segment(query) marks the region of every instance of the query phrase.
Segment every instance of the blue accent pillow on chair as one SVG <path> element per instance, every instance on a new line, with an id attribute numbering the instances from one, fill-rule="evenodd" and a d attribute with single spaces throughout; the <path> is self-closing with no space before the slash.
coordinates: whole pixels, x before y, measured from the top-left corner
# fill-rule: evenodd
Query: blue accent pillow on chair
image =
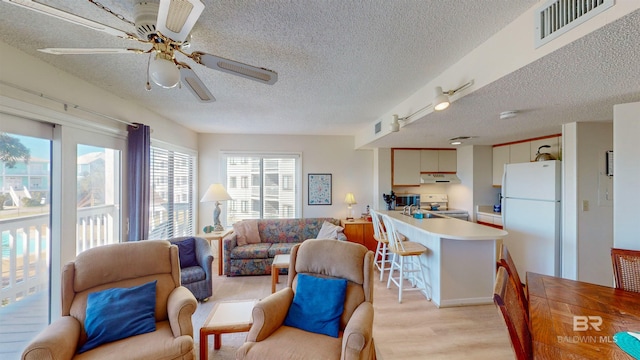
<path id="1" fill-rule="evenodd" d="M 156 330 L 155 314 L 156 298 L 156 280 L 139 286 L 128 288 L 113 288 L 88 294 L 85 323 L 85 328 L 88 338 L 86 343 L 79 349 L 78 353 L 82 353 L 103 344 L 136 335 L 152 332 Z"/>
<path id="2" fill-rule="evenodd" d="M 321 278 L 305 274 L 298 274 L 297 279 L 297 286 L 293 301 L 283 324 L 307 331 L 334 337 L 338 337 L 340 324 L 340 319 L 344 309 L 344 303 L 346 294 L 347 280 L 343 279 Z"/>
<path id="3" fill-rule="evenodd" d="M 199 266 L 196 255 L 195 244 L 195 238 L 187 238 L 187 239 L 173 243 L 178 246 L 179 252 L 180 267 L 185 268 L 193 266 Z"/>

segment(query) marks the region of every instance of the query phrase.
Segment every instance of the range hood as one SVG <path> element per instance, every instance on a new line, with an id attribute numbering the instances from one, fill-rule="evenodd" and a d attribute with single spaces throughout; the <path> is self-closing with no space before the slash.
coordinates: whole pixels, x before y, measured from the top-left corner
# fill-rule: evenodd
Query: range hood
<path id="1" fill-rule="evenodd" d="M 421 184 L 447 183 L 456 184 L 461 183 L 461 181 L 455 174 L 433 173 L 421 173 Z"/>

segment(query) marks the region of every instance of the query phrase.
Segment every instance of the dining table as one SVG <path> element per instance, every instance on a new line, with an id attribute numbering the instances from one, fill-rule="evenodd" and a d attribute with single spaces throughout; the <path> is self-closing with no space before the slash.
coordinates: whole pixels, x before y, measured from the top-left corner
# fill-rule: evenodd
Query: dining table
<path id="1" fill-rule="evenodd" d="M 529 306 L 529 317 L 534 359 L 635 359 L 630 355 L 621 349 L 613 338 L 615 334 L 621 332 L 640 332 L 640 293 L 633 292 L 585 282 L 528 272 L 526 272 L 526 284 Z"/>

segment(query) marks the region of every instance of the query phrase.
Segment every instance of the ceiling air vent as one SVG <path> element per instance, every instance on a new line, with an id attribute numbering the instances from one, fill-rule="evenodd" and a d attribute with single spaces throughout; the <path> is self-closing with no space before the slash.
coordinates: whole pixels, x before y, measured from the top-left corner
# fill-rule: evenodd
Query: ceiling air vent
<path id="1" fill-rule="evenodd" d="M 582 23 L 590 19 L 614 5 L 614 0 L 549 0 L 539 9 L 535 13 L 535 27 L 535 47 L 537 48 L 543 45 Z"/>
<path id="2" fill-rule="evenodd" d="M 374 133 L 377 134 L 381 131 L 381 121 L 377 123 L 376 123 L 374 127 Z"/>

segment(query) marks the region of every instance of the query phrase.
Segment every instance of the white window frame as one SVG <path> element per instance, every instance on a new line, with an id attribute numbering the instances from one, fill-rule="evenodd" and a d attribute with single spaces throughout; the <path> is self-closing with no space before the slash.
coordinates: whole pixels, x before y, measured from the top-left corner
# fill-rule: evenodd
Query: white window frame
<path id="1" fill-rule="evenodd" d="M 221 178 L 226 185 L 227 178 L 227 161 L 229 157 L 259 157 L 263 158 L 276 157 L 290 157 L 295 159 L 295 186 L 294 191 L 296 208 L 294 218 L 301 218 L 303 209 L 303 199 L 302 188 L 303 184 L 302 173 L 302 166 L 303 160 L 301 152 L 287 152 L 235 151 L 220 151 L 220 170 Z M 224 204 L 223 214 L 226 214 L 226 204 Z M 242 186 L 242 181 L 238 181 L 238 185 Z M 246 204 L 247 208 L 249 208 L 251 204 Z M 242 205 L 237 206 L 243 209 Z M 226 217 L 225 219 L 220 221 L 226 221 Z"/>

